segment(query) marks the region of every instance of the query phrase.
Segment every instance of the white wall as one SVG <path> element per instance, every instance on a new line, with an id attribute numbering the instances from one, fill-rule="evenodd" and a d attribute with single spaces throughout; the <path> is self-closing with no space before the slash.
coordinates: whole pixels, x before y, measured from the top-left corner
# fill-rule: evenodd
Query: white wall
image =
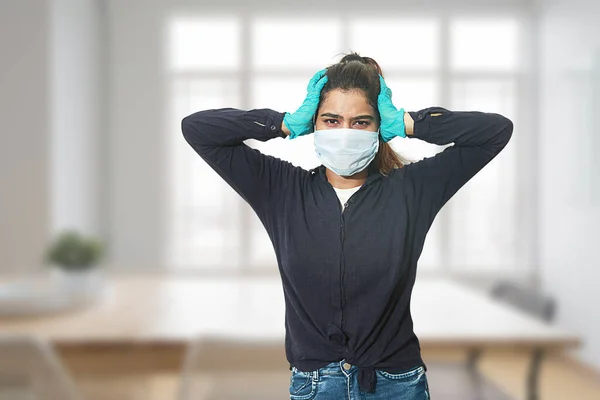
<path id="1" fill-rule="evenodd" d="M 600 259 L 598 255 L 600 216 L 600 130 L 597 119 L 600 114 L 600 17 L 600 3 L 592 0 L 561 0 L 545 2 L 540 25 L 542 63 L 540 106 L 541 154 L 539 169 L 541 177 L 539 228 L 543 287 L 558 298 L 559 304 L 558 323 L 582 335 L 585 346 L 576 352 L 582 359 L 600 368 L 600 314 L 597 308 L 600 286 Z"/>
<path id="2" fill-rule="evenodd" d="M 163 177 L 165 169 L 162 146 L 166 96 L 163 91 L 162 54 L 161 8 L 155 5 L 153 1 L 134 0 L 125 2 L 114 0 L 109 1 L 108 18 L 110 74 L 109 99 L 109 126 L 110 164 L 108 169 L 111 199 L 108 215 L 111 227 L 112 265 L 120 269 L 140 269 L 145 271 L 161 266 L 162 258 L 161 252 L 164 241 L 162 237 L 162 220 L 164 188 Z"/>
<path id="3" fill-rule="evenodd" d="M 106 152 L 106 127 L 101 79 L 106 68 L 102 42 L 103 4 L 97 0 L 50 0 L 50 69 L 51 95 L 50 99 L 51 121 L 51 196 L 52 233 L 68 228 L 74 228 L 85 232 L 97 234 L 102 233 L 102 219 L 100 215 L 107 194 L 104 189 L 101 163 Z"/>
<path id="4" fill-rule="evenodd" d="M 100 168 L 100 155 L 107 152 L 98 150 L 103 144 L 99 137 L 102 132 L 103 93 L 100 82 L 102 65 L 101 26 L 101 0 L 15 0 L 0 2 L 0 130 L 3 142 L 0 148 L 0 183 L 2 188 L 0 206 L 0 271 L 21 273 L 38 269 L 42 266 L 42 256 L 52 234 L 63 228 L 75 228 L 100 234 L 103 228 L 101 214 L 103 186 Z"/>
<path id="5" fill-rule="evenodd" d="M 3 1 L 0 5 L 0 133 L 2 141 L 0 148 L 0 272 L 14 272 L 34 269 L 39 263 L 45 244 L 50 219 L 48 206 L 49 196 L 48 174 L 49 114 L 48 100 L 49 96 L 48 63 L 48 8 L 46 0 L 23 0 L 19 1 Z"/>

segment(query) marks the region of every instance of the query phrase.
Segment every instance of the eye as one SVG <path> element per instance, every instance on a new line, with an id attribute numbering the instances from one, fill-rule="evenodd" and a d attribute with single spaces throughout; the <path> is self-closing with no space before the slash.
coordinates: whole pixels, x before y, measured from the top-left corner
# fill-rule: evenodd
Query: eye
<path id="1" fill-rule="evenodd" d="M 360 128 L 367 127 L 370 125 L 370 121 L 365 120 L 363 121 L 355 121 L 355 125 L 356 123 Z"/>
<path id="2" fill-rule="evenodd" d="M 335 119 L 327 119 L 323 121 L 327 124 L 333 124 L 337 123 L 337 120 Z"/>

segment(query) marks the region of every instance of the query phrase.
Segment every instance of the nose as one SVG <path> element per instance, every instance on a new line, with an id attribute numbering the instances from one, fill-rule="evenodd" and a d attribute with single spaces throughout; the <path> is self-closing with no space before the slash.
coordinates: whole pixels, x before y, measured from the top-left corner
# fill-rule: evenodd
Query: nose
<path id="1" fill-rule="evenodd" d="M 350 128 L 351 126 L 351 122 L 348 120 L 344 121 L 341 125 L 341 128 Z"/>

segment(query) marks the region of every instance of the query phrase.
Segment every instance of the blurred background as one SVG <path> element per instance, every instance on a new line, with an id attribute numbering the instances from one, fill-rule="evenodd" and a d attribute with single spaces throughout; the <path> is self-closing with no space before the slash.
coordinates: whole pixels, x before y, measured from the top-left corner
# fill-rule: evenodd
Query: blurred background
<path id="1" fill-rule="evenodd" d="M 528 293 L 551 298 L 554 305 L 552 323 L 579 341 L 541 371 L 542 398 L 558 399 L 578 387 L 580 398 L 600 398 L 600 315 L 594 305 L 600 285 L 600 261 L 597 250 L 600 215 L 600 133 L 594 121 L 600 113 L 600 2 L 593 0 L 540 0 L 318 1 L 288 2 L 225 0 L 217 2 L 180 0 L 0 0 L 0 183 L 0 282 L 35 276 L 48 269 L 44 256 L 53 238 L 69 228 L 100 239 L 105 247 L 101 267 L 107 277 L 126 276 L 131 287 L 106 277 L 108 291 L 86 309 L 48 316 L 29 315 L 0 317 L 0 332 L 36 335 L 66 362 L 65 374 L 73 374 L 78 388 L 97 398 L 147 398 L 177 385 L 183 351 L 161 348 L 174 325 L 188 326 L 195 313 L 206 319 L 201 306 L 217 301 L 233 315 L 264 310 L 264 304 L 276 304 L 272 316 L 283 330 L 283 297 L 279 285 L 267 299 L 261 290 L 216 291 L 215 285 L 237 284 L 242 281 L 280 283 L 276 260 L 268 237 L 253 210 L 202 161 L 181 136 L 180 121 L 185 116 L 201 109 L 228 107 L 294 111 L 304 99 L 306 84 L 315 71 L 334 63 L 350 50 L 375 59 L 382 67 L 396 106 L 413 111 L 436 105 L 452 109 L 497 112 L 514 121 L 514 134 L 507 148 L 448 202 L 431 228 L 419 265 L 418 281 L 448 279 L 475 294 L 485 294 L 507 280 Z M 149 380 L 157 374 L 146 361 L 121 364 L 147 384 L 116 385 L 123 375 L 109 373 L 118 362 L 105 358 L 98 362 L 97 343 L 112 345 L 114 359 L 140 360 L 144 357 L 125 345 L 142 343 L 146 327 L 167 326 L 155 344 L 152 362 L 165 380 Z M 308 169 L 319 164 L 310 137 L 247 144 Z M 512 365 L 529 365 L 503 348 L 484 370 L 512 398 L 526 397 L 525 373 L 511 381 Z M 150 309 L 161 306 L 167 320 L 157 321 L 114 314 L 128 307 L 109 308 L 125 295 Z M 415 162 L 444 149 L 413 139 L 393 140 L 394 149 Z M 186 285 L 210 282 L 208 294 L 235 293 L 240 302 L 223 303 Z M 127 319 L 131 325 L 94 338 L 94 331 Z M 289 384 L 285 359 L 275 351 L 284 387 Z M 23 295 L 28 285 L 4 289 L 4 296 Z M 192 323 L 177 338 L 192 337 L 202 329 Z"/>

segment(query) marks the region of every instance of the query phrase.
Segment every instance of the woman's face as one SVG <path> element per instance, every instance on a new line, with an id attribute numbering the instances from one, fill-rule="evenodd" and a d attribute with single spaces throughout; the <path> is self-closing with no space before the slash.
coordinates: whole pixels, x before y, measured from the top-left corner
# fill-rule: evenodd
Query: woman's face
<path id="1" fill-rule="evenodd" d="M 376 132 L 378 128 L 375 111 L 372 106 L 368 103 L 365 96 L 360 90 L 346 91 L 340 89 L 336 89 L 327 93 L 316 114 L 316 130 L 321 130 L 341 128 L 361 129 Z"/>

